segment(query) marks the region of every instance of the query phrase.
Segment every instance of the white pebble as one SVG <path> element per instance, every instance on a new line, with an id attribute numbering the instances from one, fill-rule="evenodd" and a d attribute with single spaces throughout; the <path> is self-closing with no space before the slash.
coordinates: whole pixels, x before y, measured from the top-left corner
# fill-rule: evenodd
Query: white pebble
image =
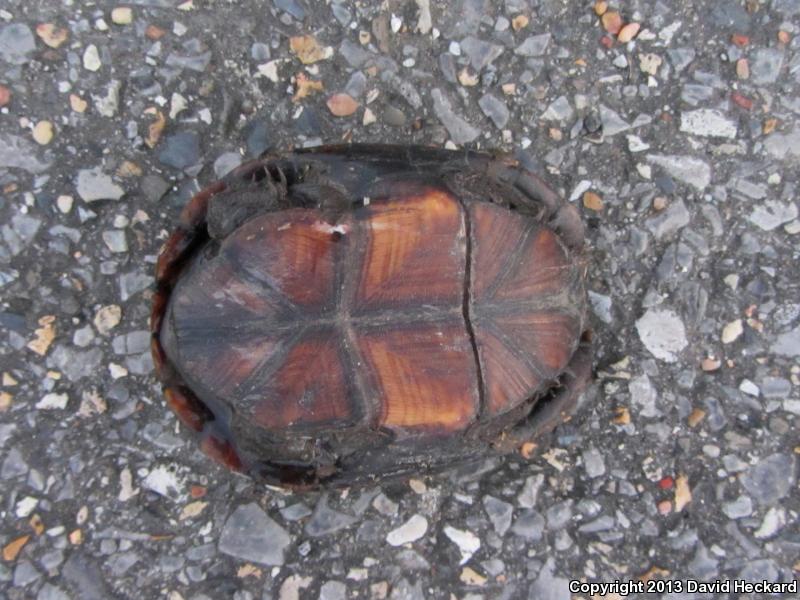
<path id="1" fill-rule="evenodd" d="M 113 23 L 119 25 L 124 25 L 132 23 L 133 13 L 131 7 L 117 7 L 112 10 L 111 14 L 111 18 Z"/>
<path id="2" fill-rule="evenodd" d="M 185 97 L 178 93 L 174 92 L 171 97 L 170 104 L 170 111 L 169 115 L 170 119 L 174 119 L 177 115 L 188 107 L 188 103 Z"/>
<path id="3" fill-rule="evenodd" d="M 21 518 L 25 518 L 31 515 L 35 509 L 38 504 L 38 499 L 30 496 L 26 496 L 16 504 L 15 513 L 17 517 Z"/>
<path id="4" fill-rule="evenodd" d="M 758 397 L 760 394 L 760 389 L 755 383 L 748 379 L 743 379 L 739 386 L 739 390 L 744 393 L 753 396 Z"/>
<path id="5" fill-rule="evenodd" d="M 444 531 L 445 535 L 454 543 L 458 546 L 462 556 L 460 564 L 464 565 L 481 546 L 481 541 L 476 535 L 469 531 L 457 529 L 451 526 L 445 526 Z"/>
<path id="6" fill-rule="evenodd" d="M 128 370 L 124 367 L 115 363 L 110 363 L 108 368 L 112 379 L 118 379 L 124 377 L 128 375 Z"/>
<path id="7" fill-rule="evenodd" d="M 635 323 L 640 338 L 644 345 L 655 357 L 669 363 L 678 361 L 677 353 L 684 349 L 688 344 L 685 328 L 681 319 L 674 311 L 666 309 L 650 309 Z"/>
<path id="8" fill-rule="evenodd" d="M 393 14 L 391 16 L 390 23 L 391 29 L 393 33 L 399 32 L 402 26 L 402 18 L 401 18 Z"/>
<path id="9" fill-rule="evenodd" d="M 737 319 L 725 325 L 721 335 L 721 339 L 724 344 L 728 344 L 733 342 L 741 336 L 743 332 L 743 325 L 741 319 Z"/>
<path id="10" fill-rule="evenodd" d="M 85 69 L 95 72 L 99 70 L 102 65 L 97 47 L 93 44 L 90 44 L 83 53 L 83 65 Z"/>
<path id="11" fill-rule="evenodd" d="M 427 531 L 428 525 L 427 519 L 423 516 L 418 514 L 411 517 L 407 522 L 395 529 L 389 532 L 386 539 L 389 544 L 393 546 L 399 546 L 416 541 L 424 536 Z"/>
<path id="12" fill-rule="evenodd" d="M 61 212 L 64 214 L 68 214 L 71 210 L 74 200 L 72 196 L 66 195 L 62 195 L 57 198 L 56 203 L 59 210 Z"/>
<path id="13" fill-rule="evenodd" d="M 68 395 L 64 393 L 63 394 L 53 393 L 48 393 L 35 405 L 37 409 L 44 410 L 65 409 L 68 402 Z"/>

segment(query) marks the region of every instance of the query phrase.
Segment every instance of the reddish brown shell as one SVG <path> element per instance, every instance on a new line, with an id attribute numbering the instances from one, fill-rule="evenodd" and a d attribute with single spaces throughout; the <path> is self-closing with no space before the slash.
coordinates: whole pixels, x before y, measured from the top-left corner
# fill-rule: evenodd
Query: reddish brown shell
<path id="1" fill-rule="evenodd" d="M 168 242 L 159 261 L 153 320 L 155 364 L 165 383 L 168 403 L 188 428 L 202 432 L 204 451 L 232 468 L 250 470 L 282 483 L 312 483 L 326 478 L 347 482 L 407 470 L 415 461 L 432 465 L 475 453 L 475 441 L 499 434 L 525 416 L 559 379 L 577 352 L 585 319 L 584 269 L 558 221 L 571 218 L 545 205 L 537 212 L 512 210 L 460 184 L 460 175 L 477 173 L 499 186 L 514 189 L 488 170 L 498 164 L 485 155 L 474 155 L 473 165 L 451 176 L 442 167 L 448 154 L 399 157 L 383 148 L 383 164 L 328 149 L 327 184 L 353 196 L 349 209 L 333 211 L 313 206 L 275 210 L 254 216 L 222 240 L 209 240 L 202 227 L 208 199 L 231 184 L 219 182 L 196 197 L 183 212 L 182 226 Z M 303 183 L 303 154 L 295 154 L 287 163 L 273 158 L 265 172 L 284 169 L 291 201 L 292 182 Z M 368 172 L 355 180 L 347 174 L 357 166 Z M 251 164 L 234 177 L 256 173 Z M 309 163 L 327 155 L 307 155 Z M 488 196 L 498 191 L 485 185 Z"/>

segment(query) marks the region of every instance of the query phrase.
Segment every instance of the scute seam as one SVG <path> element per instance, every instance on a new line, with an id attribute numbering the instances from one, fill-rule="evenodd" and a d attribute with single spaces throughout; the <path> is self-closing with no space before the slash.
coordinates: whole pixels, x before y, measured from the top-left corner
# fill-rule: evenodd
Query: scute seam
<path id="1" fill-rule="evenodd" d="M 478 404 L 476 416 L 478 421 L 482 420 L 486 407 L 486 401 L 483 376 L 477 342 L 470 315 L 471 293 L 472 229 L 469 210 L 462 198 L 456 196 L 461 207 L 464 221 L 466 238 L 465 247 L 465 265 L 464 288 L 462 306 L 462 314 L 474 357 L 478 382 Z"/>

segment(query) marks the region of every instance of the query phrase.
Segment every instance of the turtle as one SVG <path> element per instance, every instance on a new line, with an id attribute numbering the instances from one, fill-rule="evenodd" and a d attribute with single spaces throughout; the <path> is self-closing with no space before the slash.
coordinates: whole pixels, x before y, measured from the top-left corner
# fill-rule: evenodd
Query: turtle
<path id="1" fill-rule="evenodd" d="M 591 333 L 588 326 L 584 226 L 577 208 L 561 199 L 541 178 L 508 154 L 419 146 L 348 144 L 267 153 L 240 166 L 193 197 L 182 210 L 178 226 L 165 242 L 157 261 L 151 318 L 151 350 L 167 403 L 186 427 L 198 433 L 201 450 L 219 463 L 269 485 L 297 489 L 372 484 L 382 479 L 425 474 L 492 454 L 528 449 L 571 416 L 592 375 Z"/>

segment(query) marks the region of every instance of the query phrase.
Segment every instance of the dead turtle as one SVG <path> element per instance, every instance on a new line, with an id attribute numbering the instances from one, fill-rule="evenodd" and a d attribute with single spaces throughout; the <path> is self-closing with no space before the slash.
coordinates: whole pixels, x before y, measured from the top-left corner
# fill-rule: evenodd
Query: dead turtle
<path id="1" fill-rule="evenodd" d="M 570 416 L 590 376 L 591 358 L 586 322 L 585 262 L 582 258 L 583 226 L 576 208 L 563 202 L 542 180 L 508 157 L 414 146 L 347 145 L 327 146 L 265 156 L 245 164 L 196 195 L 183 209 L 178 229 L 169 237 L 158 260 L 151 322 L 153 359 L 170 407 L 187 427 L 199 433 L 202 450 L 222 464 L 274 484 L 298 488 L 371 482 L 379 478 L 430 471 L 495 450 L 511 451 L 546 433 Z"/>

